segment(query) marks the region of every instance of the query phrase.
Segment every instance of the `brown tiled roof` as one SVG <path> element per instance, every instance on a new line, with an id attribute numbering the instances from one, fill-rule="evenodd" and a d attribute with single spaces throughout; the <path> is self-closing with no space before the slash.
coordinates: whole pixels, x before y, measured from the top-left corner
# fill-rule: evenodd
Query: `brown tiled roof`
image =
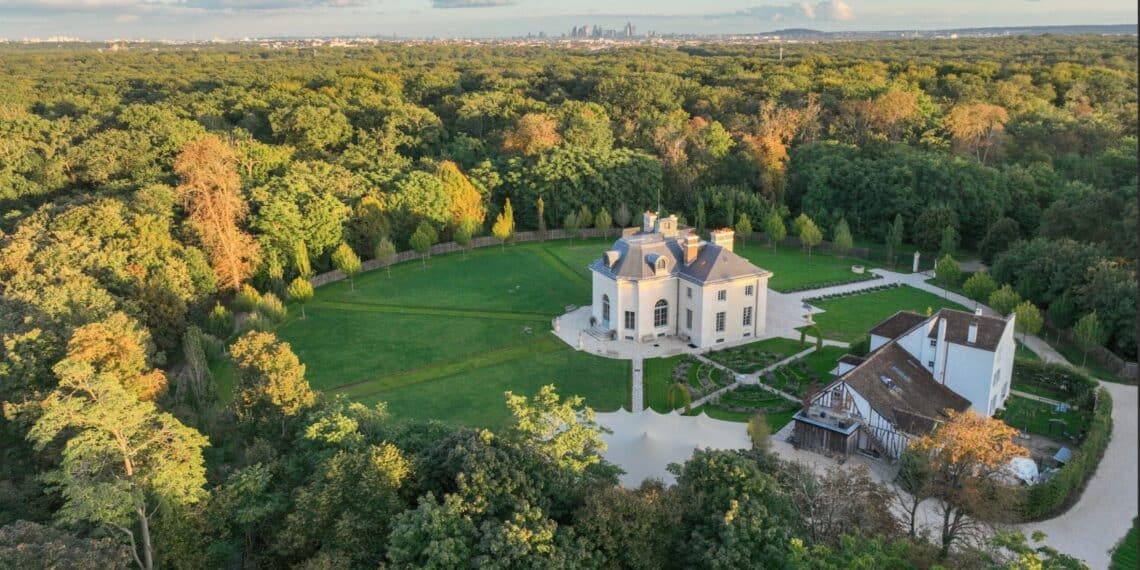
<path id="1" fill-rule="evenodd" d="M 838 362 L 845 363 L 853 366 L 857 366 L 861 364 L 865 361 L 865 358 L 849 354 L 845 354 L 839 358 Z"/>
<path id="2" fill-rule="evenodd" d="M 909 311 L 899 311 L 890 317 L 879 323 L 870 330 L 870 334 L 893 339 L 897 338 L 929 318 L 925 316 Z"/>
<path id="3" fill-rule="evenodd" d="M 946 341 L 956 344 L 984 349 L 990 351 L 996 350 L 1007 324 L 1005 319 L 998 317 L 979 315 L 951 309 L 942 309 L 936 316 L 946 322 Z M 978 327 L 976 342 L 968 343 L 968 329 L 972 322 L 977 323 Z M 931 338 L 935 338 L 938 329 L 937 325 L 932 330 Z"/>
<path id="4" fill-rule="evenodd" d="M 894 342 L 890 342 L 869 355 L 864 362 L 843 376 L 842 380 L 867 400 L 873 409 L 901 430 L 913 434 L 923 434 L 933 428 L 936 422 L 947 420 L 944 410 L 951 409 L 961 412 L 969 408 L 970 402 L 934 379 L 929 371 L 905 350 Z"/>

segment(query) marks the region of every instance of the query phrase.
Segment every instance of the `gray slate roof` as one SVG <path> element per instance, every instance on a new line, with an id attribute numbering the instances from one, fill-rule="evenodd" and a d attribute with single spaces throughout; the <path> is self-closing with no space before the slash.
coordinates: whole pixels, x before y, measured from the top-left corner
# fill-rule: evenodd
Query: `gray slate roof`
<path id="1" fill-rule="evenodd" d="M 746 259 L 724 248 L 705 241 L 701 242 L 696 259 L 687 266 L 684 262 L 683 248 L 678 239 L 655 233 L 638 233 L 623 237 L 615 242 L 611 249 L 620 252 L 620 257 L 613 267 L 607 267 L 603 258 L 597 259 L 590 265 L 590 269 L 611 277 L 623 279 L 645 279 L 659 277 L 655 272 L 655 261 L 660 258 L 666 259 L 668 275 L 678 276 L 701 284 L 754 275 L 766 275 L 771 273 L 754 265 Z"/>
<path id="2" fill-rule="evenodd" d="M 924 366 L 904 349 L 892 341 L 867 356 L 866 360 L 840 378 L 866 399 L 877 412 L 901 430 L 916 435 L 924 434 L 934 428 L 937 423 L 948 419 L 943 410 L 950 409 L 961 412 L 969 408 L 971 402 L 937 381 Z"/>

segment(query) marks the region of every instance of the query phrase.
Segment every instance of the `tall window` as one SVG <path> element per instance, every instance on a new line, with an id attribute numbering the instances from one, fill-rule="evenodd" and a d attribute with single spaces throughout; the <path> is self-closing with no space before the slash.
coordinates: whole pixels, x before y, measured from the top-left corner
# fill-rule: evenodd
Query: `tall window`
<path id="1" fill-rule="evenodd" d="M 662 299 L 655 304 L 654 311 L 654 327 L 660 327 L 667 326 L 668 322 L 668 303 Z"/>
<path id="2" fill-rule="evenodd" d="M 692 289 L 691 287 L 687 287 L 686 290 L 686 297 L 688 298 L 692 298 Z"/>
<path id="3" fill-rule="evenodd" d="M 635 313 L 632 311 L 625 311 L 624 316 L 624 321 L 625 329 L 633 330 L 635 327 Z"/>
<path id="4" fill-rule="evenodd" d="M 725 330 L 726 316 L 726 312 L 717 312 L 715 320 L 715 328 L 716 332 L 722 332 Z"/>
<path id="5" fill-rule="evenodd" d="M 691 309 L 686 309 L 686 328 L 691 330 L 693 325 L 692 326 L 693 318 L 693 313 Z"/>
<path id="6" fill-rule="evenodd" d="M 743 326 L 751 326 L 753 318 L 753 307 L 745 307 L 743 310 Z"/>
<path id="7" fill-rule="evenodd" d="M 608 323 L 610 319 L 610 300 L 608 295 L 603 295 L 602 302 L 602 318 L 603 322 Z"/>
<path id="8" fill-rule="evenodd" d="M 722 290 L 718 290 L 717 295 L 717 300 L 720 301 L 725 301 L 727 297 L 727 291 L 723 289 Z"/>
<path id="9" fill-rule="evenodd" d="M 754 293 L 754 286 L 752 285 L 747 285 L 745 288 L 745 295 L 748 296 L 752 296 Z"/>
<path id="10" fill-rule="evenodd" d="M 664 259 L 659 259 L 657 262 L 656 266 L 656 270 L 659 271 L 664 271 L 666 268 L 666 260 Z"/>

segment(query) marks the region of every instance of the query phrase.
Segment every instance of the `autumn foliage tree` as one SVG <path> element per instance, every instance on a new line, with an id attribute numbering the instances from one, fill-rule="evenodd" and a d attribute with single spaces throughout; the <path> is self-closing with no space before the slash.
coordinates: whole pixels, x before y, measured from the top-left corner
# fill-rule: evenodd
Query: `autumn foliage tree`
<path id="1" fill-rule="evenodd" d="M 453 228 L 457 228 L 465 222 L 474 223 L 480 225 L 485 221 L 486 213 L 483 203 L 483 196 L 470 180 L 453 161 L 442 161 L 436 169 L 436 175 L 442 183 L 445 194 L 448 195 L 450 223 Z"/>
<path id="2" fill-rule="evenodd" d="M 219 284 L 223 289 L 236 290 L 250 276 L 259 259 L 259 248 L 254 238 L 242 230 L 241 225 L 248 214 L 248 206 L 240 194 L 241 183 L 237 170 L 237 159 L 233 150 L 216 136 L 206 136 L 184 146 L 174 162 L 174 169 L 182 182 L 175 190 L 189 212 L 189 223 L 206 249 Z"/>
<path id="3" fill-rule="evenodd" d="M 944 558 L 954 543 L 967 538 L 979 538 L 987 529 L 988 522 L 1008 517 L 1013 511 L 1018 494 L 1009 489 L 1009 465 L 1012 459 L 1028 455 L 1027 451 L 1012 441 L 1018 430 L 1000 421 L 968 411 L 964 413 L 949 411 L 949 420 L 931 433 L 914 441 L 903 454 L 908 456 L 901 462 L 921 472 L 921 476 L 914 479 L 913 494 L 934 499 L 939 517 L 941 553 Z"/>
<path id="4" fill-rule="evenodd" d="M 239 421 L 250 426 L 266 423 L 279 425 L 282 437 L 286 433 L 288 420 L 297 416 L 314 405 L 317 397 L 305 378 L 305 367 L 296 356 L 288 343 L 280 341 L 271 333 L 252 331 L 240 338 L 231 348 L 230 353 L 236 372 L 236 382 L 233 407 Z"/>
<path id="5" fill-rule="evenodd" d="M 502 147 L 507 152 L 521 154 L 525 156 L 533 156 L 560 145 L 563 140 L 557 131 L 557 122 L 547 115 L 540 113 L 527 113 L 518 118 L 513 128 L 504 133 Z"/>
<path id="6" fill-rule="evenodd" d="M 1008 112 L 1001 106 L 985 103 L 968 103 L 958 105 L 952 108 L 945 118 L 944 124 L 956 147 L 962 153 L 974 155 L 981 163 L 986 163 L 992 152 L 999 147 L 1004 133 L 1005 125 L 1009 118 Z"/>

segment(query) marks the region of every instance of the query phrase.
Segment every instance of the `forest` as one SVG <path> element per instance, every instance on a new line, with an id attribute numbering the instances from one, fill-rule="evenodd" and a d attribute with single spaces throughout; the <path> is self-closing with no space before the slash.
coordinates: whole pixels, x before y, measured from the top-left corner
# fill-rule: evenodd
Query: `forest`
<path id="1" fill-rule="evenodd" d="M 948 552 L 855 505 L 885 501 L 871 482 L 814 478 L 764 452 L 707 452 L 676 468 L 678 483 L 624 491 L 587 436 L 570 442 L 550 438 L 541 418 L 572 418 L 571 399 L 509 400 L 516 424 L 504 433 L 391 419 L 384 410 L 321 395 L 307 386 L 304 364 L 257 319 L 236 319 L 252 286 L 283 312 L 279 299 L 303 297 L 307 277 L 428 243 L 494 233 L 505 215 L 518 230 L 629 223 L 629 213 L 650 208 L 676 214 L 700 230 L 752 220 L 760 235 L 806 214 L 829 239 L 842 225 L 860 246 L 938 254 L 961 251 L 989 263 L 994 279 L 1038 306 L 1061 330 L 1094 313 L 1103 327 L 1102 345 L 1128 360 L 1136 360 L 1137 42 L 1135 37 L 1047 36 L 960 40 L 845 42 L 772 46 L 643 47 L 593 51 L 545 48 L 380 45 L 372 48 L 133 45 L 127 52 L 21 46 L 0 47 L 0 258 L 0 553 L 56 557 L 64 567 L 222 568 L 529 567 L 1005 567 L 1029 548 L 1011 539 Z M 220 353 L 234 362 L 234 399 L 220 403 L 203 363 Z M 804 516 L 806 505 L 847 504 L 824 518 Z"/>

